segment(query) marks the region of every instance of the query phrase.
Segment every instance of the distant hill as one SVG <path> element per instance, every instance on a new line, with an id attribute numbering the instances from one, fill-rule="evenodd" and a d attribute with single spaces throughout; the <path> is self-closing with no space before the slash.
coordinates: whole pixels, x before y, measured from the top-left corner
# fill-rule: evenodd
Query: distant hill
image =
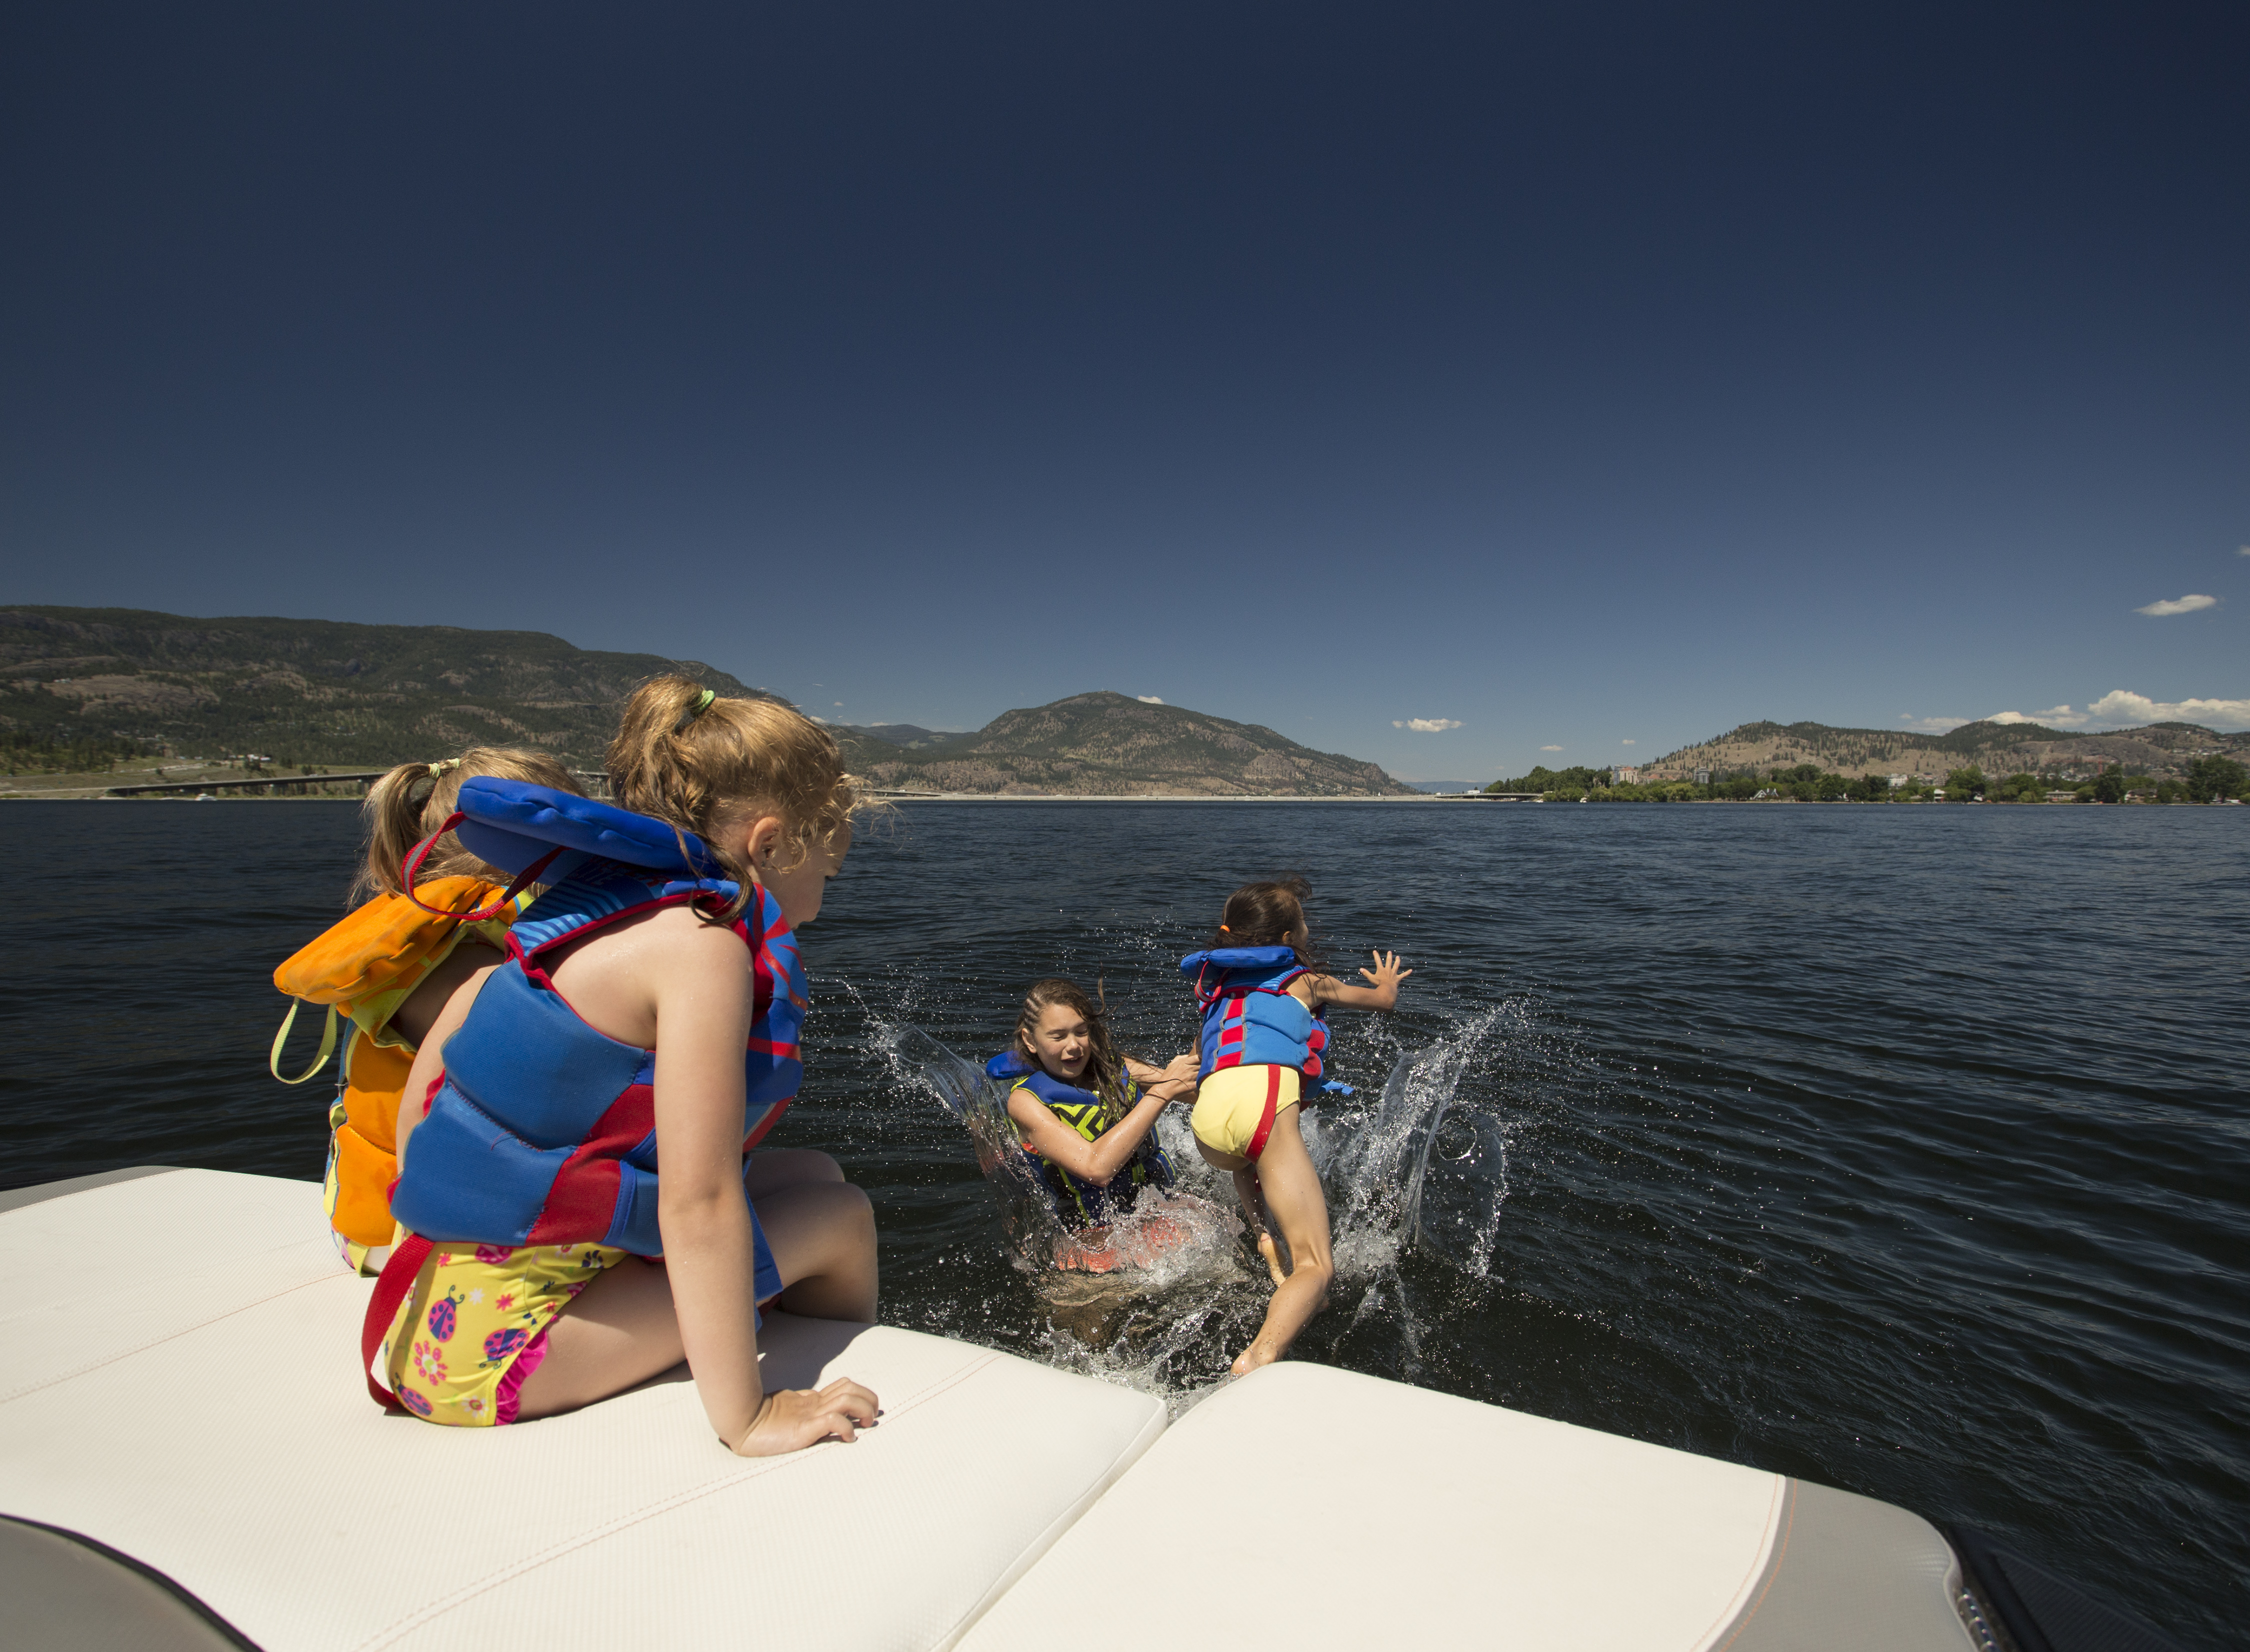
<path id="1" fill-rule="evenodd" d="M 196 619 L 137 610 L 16 606 L 0 609 L 0 727 L 15 743 L 43 740 L 68 749 L 97 741 L 195 757 L 255 753 L 279 764 L 373 767 L 449 753 L 477 743 L 544 747 L 571 766 L 598 770 L 622 701 L 640 680 L 677 667 L 730 696 L 764 694 L 701 662 L 582 649 L 549 633 L 257 618 Z"/>
<path id="2" fill-rule="evenodd" d="M 892 723 L 873 725 L 832 725 L 839 735 L 850 734 L 873 739 L 887 744 L 909 750 L 922 749 L 958 737 L 958 732 L 934 731 L 914 725 Z"/>
<path id="3" fill-rule="evenodd" d="M 2159 778 L 2181 774 L 2194 756 L 2220 751 L 2238 756 L 2250 751 L 2250 734 L 2225 735 L 2192 724 L 2168 722 L 2098 734 L 2074 734 L 2033 724 L 1979 721 L 1936 736 L 1892 730 L 1839 728 L 1812 722 L 1750 722 L 1712 740 L 1683 748 L 1641 767 L 1645 778 L 1688 778 L 1697 768 L 1729 774 L 1812 763 L 1843 774 L 1907 772 L 1941 780 L 1948 769 L 1973 764 L 1989 774 L 2038 772 L 2100 757 Z"/>
<path id="4" fill-rule="evenodd" d="M 45 756 L 35 767 L 103 768 L 111 757 L 156 752 L 217 759 L 255 753 L 276 766 L 380 767 L 487 743 L 537 745 L 578 769 L 599 769 L 622 701 L 641 680 L 678 668 L 725 695 L 775 698 L 701 662 L 579 648 L 549 633 L 258 618 L 197 619 L 139 610 L 14 606 L 0 608 L 0 734 L 13 750 Z M 857 769 L 880 786 L 907 791 L 1062 794 L 1381 795 L 1407 791 L 1373 764 L 1309 750 L 1266 729 L 1098 692 L 1006 714 L 976 733 L 948 734 L 906 724 L 838 729 Z"/>
<path id="5" fill-rule="evenodd" d="M 1263 726 L 1242 724 L 1175 706 L 1150 704 L 1115 691 L 1078 695 L 1039 708 L 1011 710 L 975 733 L 935 738 L 928 745 L 908 749 L 854 729 L 854 767 L 880 786 L 900 790 L 1020 795 L 1397 795 L 1411 791 L 1373 764 L 1308 749 Z"/>

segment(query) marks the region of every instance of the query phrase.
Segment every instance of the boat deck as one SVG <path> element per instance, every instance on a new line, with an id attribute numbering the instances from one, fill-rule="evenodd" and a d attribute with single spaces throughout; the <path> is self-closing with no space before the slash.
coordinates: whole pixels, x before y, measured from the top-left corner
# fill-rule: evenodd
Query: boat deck
<path id="1" fill-rule="evenodd" d="M 1169 1427 L 1158 1400 L 984 1348 L 896 1329 L 770 1317 L 761 1344 L 768 1382 L 799 1387 L 848 1372 L 883 1396 L 884 1420 L 855 1443 L 746 1462 L 713 1440 L 684 1370 L 576 1414 L 502 1429 L 451 1431 L 376 1409 L 353 1370 L 368 1282 L 344 1271 L 328 1242 L 316 1185 L 204 1171 L 126 1172 L 0 1197 L 0 1235 L 23 1280 L 0 1340 L 0 1573 L 22 1645 L 374 1652 L 376 1649 L 698 1647 L 1050 1648 L 1062 1622 L 1073 1645 L 1210 1647 L 1491 1643 L 1537 1650 L 1961 1652 L 1977 1645 L 1960 1613 L 1960 1569 L 1942 1536 L 1904 1510 L 1778 1476 L 1315 1365 L 1286 1362 L 1227 1387 Z"/>

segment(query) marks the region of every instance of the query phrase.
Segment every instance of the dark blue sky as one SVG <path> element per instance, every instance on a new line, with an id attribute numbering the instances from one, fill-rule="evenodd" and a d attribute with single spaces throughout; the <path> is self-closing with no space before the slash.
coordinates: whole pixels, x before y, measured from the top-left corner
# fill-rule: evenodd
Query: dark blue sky
<path id="1" fill-rule="evenodd" d="M 1424 778 L 1650 757 L 1757 716 L 1901 727 L 2012 711 L 2101 725 L 2171 714 L 2250 728 L 2250 14 L 2241 6 L 1057 5 L 10 8 L 0 30 L 0 599 L 549 629 L 583 645 L 702 657 L 833 718 L 973 728 L 1005 708 L 1103 686 L 1241 718 Z"/>

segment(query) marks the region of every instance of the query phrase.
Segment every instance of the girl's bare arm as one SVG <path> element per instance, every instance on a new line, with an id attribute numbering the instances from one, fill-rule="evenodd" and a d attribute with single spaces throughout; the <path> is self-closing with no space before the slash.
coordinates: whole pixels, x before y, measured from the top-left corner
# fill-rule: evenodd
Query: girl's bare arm
<path id="1" fill-rule="evenodd" d="M 1395 1008 L 1400 983 L 1414 971 L 1400 968 L 1398 954 L 1374 951 L 1375 969 L 1362 968 L 1358 972 L 1370 985 L 1362 986 L 1326 976 L 1301 978 L 1309 984 L 1312 1005 L 1332 1004 L 1341 1006 L 1386 1011 Z"/>
<path id="2" fill-rule="evenodd" d="M 1030 1089 L 1019 1087 L 1008 1094 L 1009 1116 L 1040 1156 L 1095 1185 L 1108 1185 L 1149 1133 L 1171 1096 L 1146 1093 L 1133 1109 L 1101 1137 L 1091 1143 L 1057 1119 L 1048 1108 Z"/>
<path id="3" fill-rule="evenodd" d="M 745 1048 L 752 1017 L 752 988 L 739 941 L 728 930 L 700 926 L 675 929 L 652 964 L 657 1039 L 654 1113 L 662 1159 L 658 1220 L 682 1346 L 711 1426 L 738 1455 L 754 1455 L 793 1451 L 832 1434 L 848 1441 L 874 1417 L 873 1396 L 854 1384 L 839 1383 L 824 1391 L 763 1391 L 755 1337 L 754 1234 L 742 1178 Z"/>
<path id="4" fill-rule="evenodd" d="M 1128 1056 L 1122 1060 L 1128 1073 L 1146 1091 L 1162 1086 L 1168 1099 L 1178 1099 L 1197 1089 L 1198 1058 L 1195 1053 L 1190 1052 L 1177 1056 L 1163 1069 Z"/>

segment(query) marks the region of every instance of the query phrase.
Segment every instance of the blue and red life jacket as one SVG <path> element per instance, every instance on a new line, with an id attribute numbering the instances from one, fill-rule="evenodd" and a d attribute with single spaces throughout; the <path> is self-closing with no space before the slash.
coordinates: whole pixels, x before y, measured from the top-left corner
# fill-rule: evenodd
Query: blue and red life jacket
<path id="1" fill-rule="evenodd" d="M 416 1130 L 390 1204 L 400 1222 L 424 1239 L 511 1246 L 592 1242 L 659 1255 L 657 1144 L 653 1118 L 655 1052 L 609 1039 L 582 1020 L 555 988 L 546 968 L 556 949 L 638 915 L 675 904 L 722 911 L 738 895 L 701 842 L 657 819 L 528 784 L 478 777 L 462 785 L 455 831 L 470 852 L 506 870 L 543 879 L 549 888 L 508 931 L 509 962 L 487 978 L 461 1029 L 446 1043 L 445 1074 L 427 1116 Z M 753 1021 L 745 1056 L 744 1158 L 795 1096 L 801 1079 L 799 1037 L 808 999 L 797 946 L 773 895 L 761 889 L 728 927 L 743 942 L 754 990 Z"/>
<path id="2" fill-rule="evenodd" d="M 1201 1017 L 1200 1076 L 1207 1078 L 1216 1070 L 1241 1066 L 1272 1065 L 1295 1068 L 1309 1084 L 1322 1076 L 1328 1033 L 1325 1020 L 1287 990 L 1289 984 L 1308 973 L 1289 946 L 1213 949 L 1192 954 L 1182 960 L 1180 971 L 1193 985 Z"/>
<path id="3" fill-rule="evenodd" d="M 1152 1130 L 1106 1187 L 1080 1178 L 1046 1158 L 1019 1131 L 1019 1145 L 1036 1165 L 1063 1226 L 1073 1228 L 1108 1225 L 1129 1211 L 1140 1189 L 1151 1185 L 1167 1190 L 1174 1185 L 1174 1172 Z M 1098 1095 L 1056 1079 L 1015 1049 L 992 1056 L 985 1065 L 988 1076 L 1007 1087 L 1030 1089 L 1062 1123 L 1089 1142 L 1096 1141 L 1139 1102 L 1139 1090 L 1129 1075 L 1124 1077 L 1122 1103 L 1107 1102 Z"/>

